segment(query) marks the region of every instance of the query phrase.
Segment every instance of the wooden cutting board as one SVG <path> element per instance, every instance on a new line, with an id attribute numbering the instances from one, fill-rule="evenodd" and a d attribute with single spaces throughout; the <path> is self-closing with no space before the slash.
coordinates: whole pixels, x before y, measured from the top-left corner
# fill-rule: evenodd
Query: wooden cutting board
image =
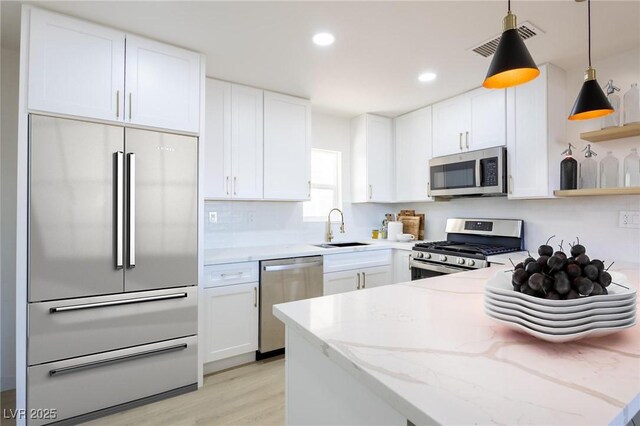
<path id="1" fill-rule="evenodd" d="M 421 218 L 418 216 L 398 216 L 398 220 L 403 223 L 403 233 L 412 234 L 417 239 L 419 239 L 420 233 L 420 228 Z"/>

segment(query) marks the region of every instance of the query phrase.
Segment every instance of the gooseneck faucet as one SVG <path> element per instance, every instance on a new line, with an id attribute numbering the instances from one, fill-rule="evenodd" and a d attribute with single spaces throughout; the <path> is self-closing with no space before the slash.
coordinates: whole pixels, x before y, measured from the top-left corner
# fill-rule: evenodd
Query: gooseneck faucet
<path id="1" fill-rule="evenodd" d="M 334 208 L 329 212 L 327 221 L 326 240 L 327 242 L 331 242 L 333 238 L 333 233 L 331 227 L 331 213 L 335 211 L 339 212 L 341 216 L 340 233 L 344 233 L 345 232 L 344 223 L 344 217 L 343 213 L 340 209 L 336 208 Z"/>

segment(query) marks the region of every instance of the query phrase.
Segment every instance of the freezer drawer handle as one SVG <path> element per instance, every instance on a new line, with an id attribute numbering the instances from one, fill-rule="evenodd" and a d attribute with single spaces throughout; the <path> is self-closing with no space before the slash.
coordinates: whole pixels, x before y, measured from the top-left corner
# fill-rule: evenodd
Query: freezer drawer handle
<path id="1" fill-rule="evenodd" d="M 50 313 L 55 313 L 73 311 L 97 308 L 132 304 L 156 301 L 184 298 L 189 295 L 185 292 L 181 293 L 178 293 L 163 295 L 143 297 L 139 298 L 118 300 L 77 305 L 71 305 L 67 306 L 50 308 Z"/>
<path id="2" fill-rule="evenodd" d="M 164 348 L 140 352 L 135 354 L 116 357 L 104 360 L 86 363 L 73 366 L 50 370 L 49 372 L 49 376 L 55 376 L 98 367 L 132 360 L 155 355 L 187 349 L 188 344 L 181 344 Z"/>
<path id="3" fill-rule="evenodd" d="M 309 262 L 307 263 L 298 263 L 279 265 L 268 266 L 264 266 L 263 270 L 266 272 L 279 271 L 299 269 L 309 268 L 311 267 L 322 266 L 322 262 Z"/>

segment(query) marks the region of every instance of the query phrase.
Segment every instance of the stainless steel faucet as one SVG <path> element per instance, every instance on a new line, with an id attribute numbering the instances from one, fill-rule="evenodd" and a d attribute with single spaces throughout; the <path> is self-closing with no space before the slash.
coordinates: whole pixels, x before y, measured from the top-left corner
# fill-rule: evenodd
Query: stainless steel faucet
<path id="1" fill-rule="evenodd" d="M 344 233 L 345 232 L 344 223 L 344 217 L 343 213 L 340 209 L 336 208 L 334 208 L 329 212 L 327 221 L 326 240 L 327 242 L 331 242 L 333 238 L 333 234 L 331 226 L 331 214 L 334 210 L 339 212 L 341 216 L 340 233 Z"/>

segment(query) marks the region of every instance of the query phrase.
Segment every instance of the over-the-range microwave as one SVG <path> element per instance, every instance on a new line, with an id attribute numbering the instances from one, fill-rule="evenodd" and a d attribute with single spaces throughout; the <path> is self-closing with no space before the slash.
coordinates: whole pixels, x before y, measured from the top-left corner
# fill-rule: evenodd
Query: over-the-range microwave
<path id="1" fill-rule="evenodd" d="M 466 152 L 434 158 L 429 161 L 430 173 L 429 196 L 447 198 L 469 196 L 502 196 L 507 194 L 507 159 L 505 146 Z"/>

